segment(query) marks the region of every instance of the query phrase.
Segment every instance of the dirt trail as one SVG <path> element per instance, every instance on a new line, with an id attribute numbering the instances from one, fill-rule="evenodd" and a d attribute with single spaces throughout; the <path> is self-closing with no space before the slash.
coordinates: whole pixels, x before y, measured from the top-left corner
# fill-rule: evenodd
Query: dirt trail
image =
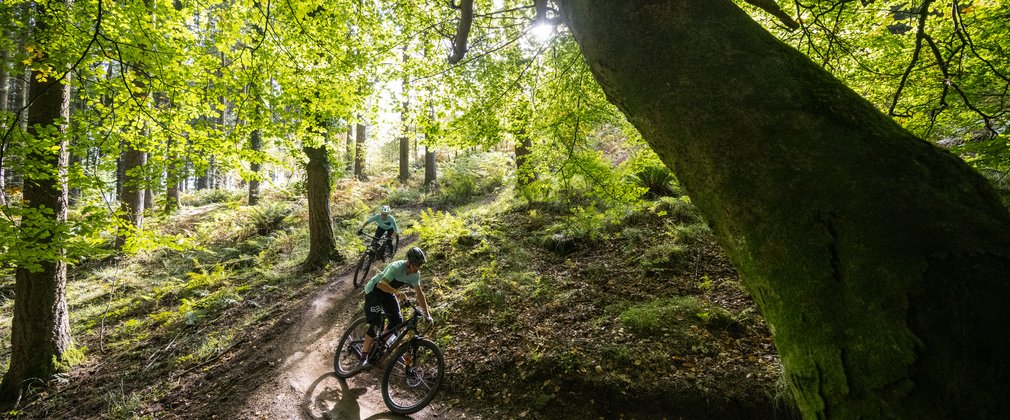
<path id="1" fill-rule="evenodd" d="M 280 339 L 280 346 L 285 357 L 277 361 L 280 365 L 271 380 L 258 387 L 232 415 L 248 419 L 439 419 L 460 417 L 449 413 L 438 397 L 428 407 L 409 417 L 390 413 L 383 402 L 378 383 L 384 364 L 344 381 L 333 375 L 332 361 L 335 344 L 348 324 L 362 314 L 360 307 L 363 297 L 361 288 L 352 288 L 351 272 L 334 280 L 313 297 L 307 311 Z"/>

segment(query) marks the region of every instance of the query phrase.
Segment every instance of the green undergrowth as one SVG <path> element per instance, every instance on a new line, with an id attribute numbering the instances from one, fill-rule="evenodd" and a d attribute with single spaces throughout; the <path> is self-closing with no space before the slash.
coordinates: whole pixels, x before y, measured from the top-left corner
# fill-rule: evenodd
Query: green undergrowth
<path id="1" fill-rule="evenodd" d="M 747 418 L 789 418 L 794 414 L 787 395 L 779 385 L 780 365 L 769 333 L 757 309 L 740 284 L 738 276 L 719 249 L 708 228 L 686 196 L 665 196 L 624 204 L 581 203 L 567 208 L 556 204 L 531 203 L 504 193 L 495 200 L 452 211 L 425 210 L 414 227 L 419 245 L 429 251 L 430 261 L 423 274 L 426 290 L 442 322 L 434 335 L 452 362 L 447 390 L 452 399 L 494 402 L 493 415 L 548 417 L 564 416 L 663 416 Z"/>
<path id="2" fill-rule="evenodd" d="M 74 380 L 86 382 L 73 393 L 62 394 L 58 388 L 45 392 L 55 394 L 22 408 L 33 415 L 88 416 L 101 415 L 108 418 L 143 418 L 150 405 L 173 394 L 187 374 L 200 371 L 234 348 L 250 341 L 259 329 L 275 324 L 277 315 L 287 312 L 310 289 L 323 286 L 332 273 L 326 270 L 305 274 L 300 265 L 308 253 L 307 210 L 303 197 L 282 192 L 266 193 L 262 205 L 245 206 L 237 192 L 204 192 L 182 200 L 188 205 L 172 216 L 149 215 L 145 228 L 156 242 L 135 243 L 136 252 L 83 266 L 71 267 L 67 290 L 72 336 L 85 352 L 91 375 Z M 4 319 L 0 319 L 4 362 L 9 356 L 10 301 L 3 301 Z M 354 236 L 349 227 L 339 223 L 334 231 L 341 239 Z M 340 240 L 338 247 L 346 255 L 356 250 L 356 242 Z"/>

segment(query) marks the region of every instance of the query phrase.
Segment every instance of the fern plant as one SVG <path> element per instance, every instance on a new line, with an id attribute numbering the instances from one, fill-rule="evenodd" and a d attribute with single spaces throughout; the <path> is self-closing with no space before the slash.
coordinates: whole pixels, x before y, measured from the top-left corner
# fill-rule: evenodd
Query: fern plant
<path id="1" fill-rule="evenodd" d="M 679 195 L 675 187 L 676 180 L 671 171 L 665 167 L 659 166 L 647 166 L 634 174 L 634 179 L 636 184 L 648 190 L 646 195 L 653 198 Z"/>

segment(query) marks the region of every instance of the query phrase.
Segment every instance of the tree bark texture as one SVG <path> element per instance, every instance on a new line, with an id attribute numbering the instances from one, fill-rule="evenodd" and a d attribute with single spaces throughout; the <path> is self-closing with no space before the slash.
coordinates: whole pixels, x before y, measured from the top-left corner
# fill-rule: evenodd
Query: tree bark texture
<path id="1" fill-rule="evenodd" d="M 364 146 L 366 139 L 366 126 L 359 122 L 356 127 L 356 141 L 355 148 L 354 171 L 354 176 L 359 179 L 363 179 L 364 175 L 363 174 L 365 163 L 365 146 Z"/>
<path id="2" fill-rule="evenodd" d="M 66 133 L 69 116 L 70 84 L 63 85 L 58 78 L 39 72 L 31 77 L 31 93 L 33 100 L 28 116 L 28 134 L 44 144 L 34 144 L 26 158 L 37 166 L 34 171 L 25 174 L 23 192 L 26 213 L 21 221 L 21 253 L 34 261 L 20 261 L 16 269 L 14 313 L 11 330 L 11 357 L 9 367 L 0 386 L 0 399 L 7 401 L 15 400 L 26 387 L 45 384 L 52 375 L 67 369 L 69 364 L 67 357 L 72 351 L 67 304 L 65 298 L 67 268 L 62 244 L 67 216 L 68 189 L 66 180 L 68 159 Z M 40 8 L 36 21 L 36 28 L 41 34 L 49 30 L 44 8 Z M 40 133 L 36 128 L 58 126 L 58 133 Z M 65 68 L 58 63 L 55 68 Z"/>
<path id="3" fill-rule="evenodd" d="M 405 76 L 401 84 L 403 99 L 402 97 L 401 124 L 402 135 L 399 139 L 399 181 L 405 184 L 409 179 L 409 156 L 410 142 L 408 137 L 409 129 L 408 123 L 409 107 L 409 82 Z M 402 61 L 406 67 L 408 60 L 407 47 L 406 43 L 403 48 Z"/>
<path id="4" fill-rule="evenodd" d="M 10 66 L 9 68 L 10 56 L 10 50 L 5 47 L 0 56 L 0 206 L 6 205 L 6 185 L 5 162 L 7 146 L 9 139 L 7 132 L 9 122 L 7 115 L 9 108 Z M 3 25 L 0 29 L 4 34 L 8 34 L 7 25 Z"/>
<path id="5" fill-rule="evenodd" d="M 180 200 L 180 176 L 177 172 L 178 170 L 177 155 L 171 154 L 169 158 L 169 163 L 167 168 L 166 185 L 166 199 L 164 209 L 164 214 L 173 214 L 181 207 Z M 169 143 L 169 149 L 171 149 L 171 143 Z"/>
<path id="6" fill-rule="evenodd" d="M 306 169 L 309 218 L 310 247 L 309 254 L 303 265 L 308 269 L 320 268 L 332 261 L 336 261 L 341 264 L 345 261 L 343 256 L 337 251 L 332 227 L 329 201 L 331 191 L 329 158 L 325 147 L 304 147 L 303 149 L 309 159 Z"/>
<path id="7" fill-rule="evenodd" d="M 79 130 L 73 129 L 74 135 L 70 140 L 70 149 L 68 165 L 68 171 L 72 171 L 77 172 L 82 167 L 85 156 L 82 156 L 81 152 L 77 152 L 80 148 Z M 81 196 L 82 192 L 81 188 L 68 183 L 69 190 L 68 195 L 68 207 L 74 207 Z M 82 95 L 75 95 L 72 87 L 71 96 L 79 96 L 77 103 L 72 103 L 72 107 L 69 112 L 72 115 L 82 109 L 85 109 L 86 103 Z"/>
<path id="8" fill-rule="evenodd" d="M 147 170 L 145 170 L 144 181 L 144 209 L 153 209 L 154 196 L 153 187 L 153 183 L 152 174 Z M 144 161 L 146 165 L 150 156 L 146 151 L 144 155 Z"/>
<path id="9" fill-rule="evenodd" d="M 120 160 L 122 168 L 122 190 L 120 198 L 122 215 L 120 220 L 121 226 L 115 244 L 116 250 L 121 250 L 125 244 L 131 230 L 141 228 L 143 223 L 144 200 L 143 173 L 146 153 L 135 149 L 133 145 L 125 144 L 126 149 L 122 152 Z"/>
<path id="10" fill-rule="evenodd" d="M 1010 414 L 1010 400 L 1000 396 L 1010 389 L 1010 333 L 1006 297 L 1010 295 L 1010 217 L 987 182 L 958 158 L 911 135 L 854 92 L 797 51 L 774 38 L 729 0 L 626 1 L 562 0 L 563 13 L 592 70 L 610 100 L 624 112 L 666 164 L 671 167 L 709 223 L 769 322 L 792 389 L 806 418 L 994 418 Z"/>
<path id="11" fill-rule="evenodd" d="M 355 156 L 353 125 L 349 124 L 346 135 L 346 153 L 345 157 L 346 165 L 346 172 L 352 172 L 354 167 Z"/>
<path id="12" fill-rule="evenodd" d="M 262 135 L 261 130 L 257 129 L 251 133 L 250 142 L 250 148 L 254 151 L 256 156 L 250 164 L 250 170 L 252 174 L 248 184 L 248 203 L 250 206 L 259 204 L 260 198 L 260 174 L 261 166 L 259 154 L 262 150 Z"/>
<path id="13" fill-rule="evenodd" d="M 425 145 L 425 155 L 424 166 L 425 170 L 424 183 L 425 186 L 431 186 L 436 180 L 436 160 L 435 151 L 430 148 L 432 147 Z"/>
<path id="14" fill-rule="evenodd" d="M 402 183 L 406 183 L 409 179 L 409 151 L 410 143 L 408 137 L 401 137 L 399 140 L 399 181 Z"/>

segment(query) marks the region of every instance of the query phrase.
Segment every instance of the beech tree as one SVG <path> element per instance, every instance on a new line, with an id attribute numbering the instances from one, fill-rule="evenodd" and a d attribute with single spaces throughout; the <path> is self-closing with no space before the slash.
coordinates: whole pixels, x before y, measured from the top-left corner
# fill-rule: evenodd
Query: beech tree
<path id="1" fill-rule="evenodd" d="M 708 221 L 768 320 L 790 384 L 806 418 L 987 418 L 1010 413 L 1010 402 L 1000 396 L 1010 383 L 1010 367 L 1003 361 L 1010 347 L 1010 312 L 1003 310 L 1010 291 L 1010 216 L 987 181 L 957 157 L 912 135 L 804 55 L 775 38 L 731 1 L 693 0 L 634 1 L 561 0 L 562 13 L 601 87 L 678 177 Z"/>
<path id="2" fill-rule="evenodd" d="M 66 371 L 80 353 L 72 347 L 65 292 L 67 275 L 64 244 L 67 234 L 68 189 L 66 179 L 68 156 L 66 132 L 69 123 L 70 87 L 69 59 L 41 44 L 33 44 L 32 71 L 30 82 L 26 157 L 32 164 L 29 170 L 24 171 L 23 197 L 25 204 L 20 210 L 20 227 L 15 246 L 17 250 L 14 310 L 11 333 L 11 360 L 0 387 L 0 399 L 7 401 L 15 399 L 29 386 L 37 386 L 56 373 Z M 50 42 L 58 38 L 58 30 L 51 18 L 66 10 L 58 3 L 36 6 L 33 18 L 35 39 Z"/>
<path id="3" fill-rule="evenodd" d="M 309 214 L 310 251 L 303 265 L 308 269 L 320 268 L 332 261 L 343 264 L 344 258 L 337 250 L 331 222 L 331 214 L 329 202 L 331 192 L 329 155 L 326 147 L 315 147 L 305 146 L 304 151 L 309 159 L 306 165 Z"/>

